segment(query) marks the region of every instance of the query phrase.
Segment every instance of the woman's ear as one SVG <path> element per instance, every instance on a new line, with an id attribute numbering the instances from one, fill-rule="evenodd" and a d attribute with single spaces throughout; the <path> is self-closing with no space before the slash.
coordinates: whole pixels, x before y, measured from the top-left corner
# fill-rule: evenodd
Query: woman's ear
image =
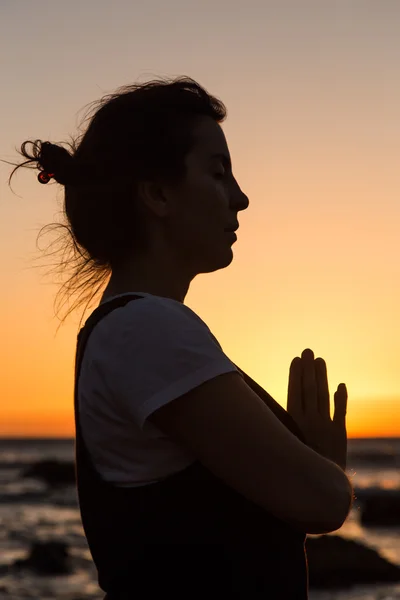
<path id="1" fill-rule="evenodd" d="M 159 217 L 163 217 L 167 215 L 170 209 L 167 197 L 162 186 L 160 184 L 153 182 L 140 182 L 138 186 L 138 199 L 141 207 L 146 208 L 151 214 Z"/>

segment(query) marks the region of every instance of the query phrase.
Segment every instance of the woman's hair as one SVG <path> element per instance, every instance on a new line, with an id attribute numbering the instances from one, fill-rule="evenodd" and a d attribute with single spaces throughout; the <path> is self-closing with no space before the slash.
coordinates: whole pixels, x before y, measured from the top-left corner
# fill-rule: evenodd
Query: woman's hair
<path id="1" fill-rule="evenodd" d="M 65 280 L 55 298 L 60 309 L 74 295 L 76 299 L 62 320 L 76 308 L 85 303 L 84 312 L 102 287 L 113 269 L 133 250 L 145 247 L 145 241 L 136 202 L 138 185 L 141 181 L 177 182 L 185 176 L 185 157 L 194 145 L 193 128 L 198 117 L 207 116 L 220 123 L 226 118 L 226 107 L 190 77 L 171 79 L 159 79 L 144 83 L 125 86 L 95 102 L 86 118 L 88 125 L 85 132 L 70 143 L 68 151 L 64 146 L 38 140 L 24 142 L 19 152 L 26 160 L 14 167 L 9 180 L 19 167 L 39 168 L 43 183 L 48 174 L 65 187 L 62 222 L 49 224 L 40 230 L 38 238 L 49 230 L 59 232 L 59 237 L 48 246 L 55 248 L 51 254 L 61 254 L 55 267 Z"/>

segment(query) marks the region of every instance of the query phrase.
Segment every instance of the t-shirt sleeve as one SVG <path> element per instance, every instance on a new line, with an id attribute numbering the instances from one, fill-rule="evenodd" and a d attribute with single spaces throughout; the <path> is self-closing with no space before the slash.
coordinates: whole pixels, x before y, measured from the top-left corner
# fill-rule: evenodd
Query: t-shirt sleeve
<path id="1" fill-rule="evenodd" d="M 113 337 L 117 342 L 112 351 L 113 358 L 111 364 L 112 387 L 116 390 L 115 398 L 124 413 L 142 429 L 147 419 L 155 410 L 195 388 L 201 384 L 221 374 L 238 370 L 232 361 L 226 356 L 217 340 L 205 323 L 187 306 L 172 300 L 157 297 L 141 299 L 131 302 L 119 312 L 119 319 Z"/>

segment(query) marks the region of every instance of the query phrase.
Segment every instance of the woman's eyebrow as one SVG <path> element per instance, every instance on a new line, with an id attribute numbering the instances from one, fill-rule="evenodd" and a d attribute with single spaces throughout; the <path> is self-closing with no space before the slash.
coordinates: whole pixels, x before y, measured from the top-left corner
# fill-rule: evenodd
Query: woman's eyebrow
<path id="1" fill-rule="evenodd" d="M 230 169 L 232 168 L 231 160 L 229 156 L 227 154 L 223 153 L 217 153 L 212 155 L 211 154 L 211 158 L 217 158 L 221 160 L 222 160 L 223 164 Z"/>

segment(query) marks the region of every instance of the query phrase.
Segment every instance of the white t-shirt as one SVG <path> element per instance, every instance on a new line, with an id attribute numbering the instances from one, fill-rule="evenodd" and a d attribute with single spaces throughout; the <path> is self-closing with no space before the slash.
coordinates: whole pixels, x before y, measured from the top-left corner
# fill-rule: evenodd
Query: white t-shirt
<path id="1" fill-rule="evenodd" d="M 78 402 L 83 436 L 95 467 L 104 479 L 119 486 L 138 486 L 155 482 L 183 469 L 195 461 L 196 457 L 169 438 L 146 419 L 157 409 L 206 381 L 226 372 L 237 371 L 236 367 L 224 353 L 219 343 L 202 319 L 186 305 L 171 299 L 140 292 L 133 292 L 144 298 L 129 301 L 124 307 L 116 308 L 96 325 L 89 337 L 82 363 L 78 389 Z"/>

